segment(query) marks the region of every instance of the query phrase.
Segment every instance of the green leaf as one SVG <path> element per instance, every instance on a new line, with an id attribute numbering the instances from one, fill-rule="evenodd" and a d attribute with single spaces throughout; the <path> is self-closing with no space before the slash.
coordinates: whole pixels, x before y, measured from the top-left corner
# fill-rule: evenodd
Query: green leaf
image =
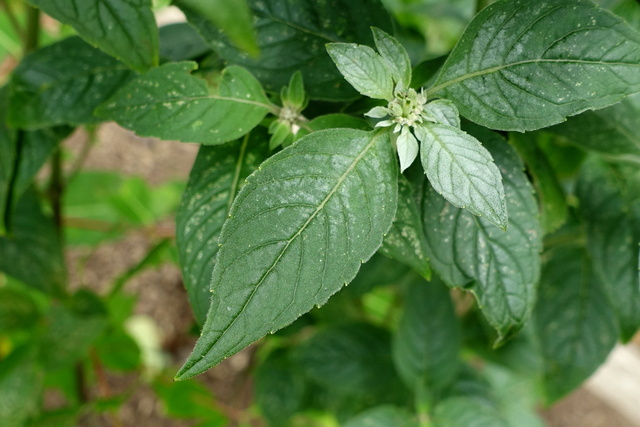
<path id="1" fill-rule="evenodd" d="M 256 76 L 268 91 L 279 92 L 282 87 L 287 85 L 292 74 L 299 70 L 303 75 L 306 90 L 311 98 L 335 101 L 353 99 L 357 94 L 337 71 L 326 51 L 325 44 L 331 42 L 347 42 L 373 45 L 370 27 L 377 27 L 389 33 L 392 28 L 390 18 L 379 0 L 329 0 L 323 3 L 312 0 L 248 0 L 249 7 L 254 17 L 254 26 L 261 55 L 257 58 L 253 58 L 235 48 L 225 35 L 202 16 L 187 8 L 183 8 L 187 18 L 227 63 L 243 66 Z"/>
<path id="2" fill-rule="evenodd" d="M 138 345 L 129 334 L 119 327 L 111 329 L 108 333 L 101 336 L 95 344 L 95 348 L 104 367 L 111 371 L 126 372 L 135 370 L 141 367 L 141 351 Z"/>
<path id="3" fill-rule="evenodd" d="M 443 99 L 439 99 L 428 103 L 424 106 L 423 113 L 430 121 L 446 125 L 457 128 L 461 128 L 461 124 L 458 110 L 454 103 L 448 100 Z"/>
<path id="4" fill-rule="evenodd" d="M 196 68 L 196 64 L 191 62 L 165 64 L 133 80 L 96 111 L 99 116 L 116 121 L 124 127 L 131 129 L 140 135 L 187 142 L 197 142 L 210 145 L 224 143 L 243 136 L 256 126 L 273 107 L 270 103 L 259 84 L 251 74 L 242 68 L 233 66 L 223 70 L 218 88 L 208 88 L 205 81 L 189 73 Z"/>
<path id="5" fill-rule="evenodd" d="M 159 399 L 162 403 L 168 416 L 172 418 L 191 418 L 204 419 L 208 421 L 207 426 L 216 427 L 221 427 L 227 425 L 227 421 L 223 415 L 218 412 L 213 404 L 215 398 L 210 390 L 198 381 L 187 381 L 179 383 L 159 380 L 154 383 L 153 387 Z"/>
<path id="6" fill-rule="evenodd" d="M 259 54 L 259 49 L 257 44 L 255 32 L 252 21 L 252 16 L 247 4 L 247 0 L 180 0 L 175 2 L 180 7 L 185 6 L 198 13 L 222 30 L 224 33 L 237 48 L 246 52 L 255 57 Z"/>
<path id="7" fill-rule="evenodd" d="M 461 349 L 461 337 L 460 328 L 448 290 L 438 279 L 428 283 L 420 279 L 411 281 L 405 295 L 404 312 L 393 338 L 393 356 L 396 368 L 405 384 L 416 391 L 425 386 L 432 392 L 437 392 L 450 384 L 459 371 L 459 353 Z"/>
<path id="8" fill-rule="evenodd" d="M 638 188 L 626 188 L 624 178 L 616 170 L 594 157 L 584 163 L 576 187 L 576 193 L 580 200 L 580 213 L 586 222 L 588 241 L 588 248 L 592 261 L 592 266 L 618 317 L 622 341 L 629 341 L 640 327 L 640 283 L 636 272 L 640 238 L 640 212 L 635 212 L 628 200 L 629 196 L 638 194 Z"/>
<path id="9" fill-rule="evenodd" d="M 4 237 L 0 237 L 0 271 L 9 275 L 32 287 L 48 293 L 57 293 L 65 283 L 65 266 L 59 239 L 53 221 L 42 212 L 40 204 L 36 194 L 32 190 L 26 192 L 18 202 L 15 209 L 11 235 Z"/>
<path id="10" fill-rule="evenodd" d="M 428 244 L 428 252 L 432 268 L 449 286 L 462 286 L 472 291 L 476 296 L 484 315 L 492 326 L 498 331 L 499 339 L 503 339 L 520 329 L 528 317 L 534 305 L 540 264 L 541 233 L 537 219 L 537 208 L 532 189 L 523 172 L 523 167 L 514 151 L 498 135 L 485 130 L 483 135 L 479 135 L 493 156 L 502 173 L 509 216 L 509 226 L 506 232 L 496 228 L 490 223 L 448 203 L 423 181 L 422 186 L 423 196 L 421 202 L 424 229 Z"/>
<path id="11" fill-rule="evenodd" d="M 15 166 L 17 162 L 17 132 L 7 126 L 6 121 L 8 111 L 8 88 L 5 86 L 0 89 L 0 236 L 6 235 L 6 229 L 8 224 L 7 208 L 11 206 L 13 181 L 15 172 Z"/>
<path id="12" fill-rule="evenodd" d="M 533 178 L 540 207 L 540 221 L 545 234 L 554 231 L 564 224 L 569 214 L 565 193 L 547 156 L 538 146 L 538 142 L 545 137 L 540 133 L 529 133 L 525 134 L 511 133 L 509 137 L 509 141 L 526 163 L 528 171 Z"/>
<path id="13" fill-rule="evenodd" d="M 24 348 L 19 348 L 10 354 L 8 358 L 2 360 L 0 367 L 0 424 L 4 427 L 23 427 L 29 417 L 37 412 L 39 398 L 42 390 L 43 370 L 35 361 L 31 353 Z"/>
<path id="14" fill-rule="evenodd" d="M 238 192 L 244 185 L 247 176 L 251 174 L 268 155 L 266 144 L 266 134 L 255 131 L 240 140 L 220 146 L 201 147 L 192 169 L 188 185 L 183 194 L 181 203 L 176 215 L 176 238 L 184 280 L 191 306 L 198 322 L 203 324 L 210 305 L 211 295 L 209 284 L 219 247 L 217 243 L 223 224 L 228 216 L 231 205 Z"/>
<path id="15" fill-rule="evenodd" d="M 640 100 L 640 96 L 636 95 L 605 109 L 586 112 L 570 119 L 564 123 L 545 130 L 561 136 L 571 143 L 588 150 L 594 151 L 602 155 L 615 160 L 630 160 L 636 163 L 640 162 L 640 135 L 638 131 L 640 127 L 640 102 L 633 100 Z"/>
<path id="16" fill-rule="evenodd" d="M 338 113 L 329 114 L 320 116 L 313 119 L 300 129 L 296 135 L 297 138 L 305 136 L 314 131 L 338 128 L 346 128 L 364 130 L 371 130 L 371 126 L 366 121 L 361 118 L 351 116 L 346 114 Z"/>
<path id="17" fill-rule="evenodd" d="M 191 356 L 177 375 L 177 379 L 184 379 L 202 372 L 261 337 L 282 328 L 316 305 L 323 305 L 329 297 L 354 278 L 362 262 L 370 258 L 379 247 L 394 218 L 397 202 L 397 168 L 388 134 L 346 129 L 337 129 L 312 133 L 269 159 L 252 175 L 235 200 L 220 237 L 221 246 L 212 277 L 213 300 L 202 333 Z"/>
<path id="18" fill-rule="evenodd" d="M 301 371 L 292 359 L 289 351 L 280 349 L 271 353 L 263 362 L 259 364 L 255 374 L 254 398 L 265 418 L 269 421 L 269 425 L 276 427 L 287 425 L 287 420 L 302 408 L 306 396 L 307 382 Z"/>
<path id="19" fill-rule="evenodd" d="M 11 82 L 9 121 L 13 126 L 23 128 L 37 128 L 62 124 L 77 125 L 95 123 L 100 120 L 92 114 L 94 109 L 111 96 L 134 75 L 125 65 L 89 45 L 77 37 L 72 37 L 41 49 L 26 57 L 14 71 Z"/>
<path id="20" fill-rule="evenodd" d="M 151 8 L 151 0 L 84 0 L 80 2 L 73 0 L 28 0 L 35 6 L 39 7 L 47 14 L 63 23 L 71 26 L 88 42 L 125 63 L 136 71 L 143 72 L 158 65 L 158 32 Z"/>
<path id="21" fill-rule="evenodd" d="M 403 264 L 402 264 L 381 254 L 382 251 L 378 251 L 370 260 L 363 264 L 356 276 L 343 291 L 354 297 L 363 296 L 375 288 L 394 285 L 400 283 L 404 276 L 411 270 Z"/>
<path id="22" fill-rule="evenodd" d="M 426 245 L 426 239 L 424 235 L 420 213 L 413 196 L 413 190 L 410 183 L 405 177 L 401 175 L 398 182 L 399 186 L 398 193 L 398 207 L 396 212 L 396 216 L 392 225 L 384 239 L 380 252 L 387 256 L 410 266 L 419 274 L 428 280 L 431 276 L 431 272 L 428 260 Z"/>
<path id="23" fill-rule="evenodd" d="M 440 402 L 435 409 L 433 427 L 509 427 L 509 425 L 500 415 L 497 409 L 488 402 L 476 398 L 468 397 L 453 397 Z"/>
<path id="24" fill-rule="evenodd" d="M 539 344 L 543 354 L 545 368 L 544 377 L 544 385 L 547 397 L 552 402 L 562 397 L 577 387 L 603 363 L 616 342 L 618 333 L 614 312 L 610 305 L 607 297 L 591 267 L 593 260 L 589 259 L 582 248 L 574 247 L 556 247 L 549 253 L 548 262 L 544 265 L 540 285 L 539 298 L 534 315 Z"/>
<path id="25" fill-rule="evenodd" d="M 409 89 L 412 77 L 411 63 L 408 54 L 402 45 L 393 37 L 378 28 L 373 27 L 372 30 L 375 43 L 377 50 L 387 66 L 392 73 L 395 81 L 400 83 L 404 89 Z"/>
<path id="26" fill-rule="evenodd" d="M 185 22 L 171 24 L 160 27 L 159 31 L 160 43 L 160 58 L 164 60 L 176 62 L 190 60 L 194 60 L 211 52 L 210 48 L 191 25 Z"/>
<path id="27" fill-rule="evenodd" d="M 417 427 L 418 425 L 413 415 L 406 410 L 391 406 L 377 406 L 361 413 L 347 422 L 343 427 Z"/>
<path id="28" fill-rule="evenodd" d="M 36 302 L 29 292 L 18 287 L 1 286 L 0 289 L 0 331 L 7 333 L 17 330 L 28 329 L 35 325 L 39 320 L 42 314 Z"/>
<path id="29" fill-rule="evenodd" d="M 390 101 L 394 98 L 394 85 L 392 72 L 388 67 L 382 57 L 371 48 L 367 46 L 350 43 L 330 43 L 326 45 L 327 51 L 340 72 L 349 83 L 360 93 L 371 98 L 382 99 Z"/>
<path id="30" fill-rule="evenodd" d="M 551 2 L 541 2 L 533 0 L 499 1 L 481 11 L 470 24 L 447 60 L 434 86 L 429 89 L 429 97 L 435 95 L 453 100 L 463 116 L 479 124 L 493 129 L 525 131 L 538 129 L 564 121 L 566 117 L 591 109 L 603 108 L 620 100 L 625 96 L 640 91 L 640 34 L 614 15 L 597 7 L 589 0 L 558 0 Z"/>
<path id="31" fill-rule="evenodd" d="M 501 175 L 490 154 L 477 139 L 461 130 L 448 125 L 432 123 L 425 123 L 415 127 L 416 136 L 421 142 L 421 160 L 426 174 L 433 188 L 453 205 L 467 210 L 475 215 L 485 218 L 502 229 L 506 229 L 508 221 L 506 204 Z"/>

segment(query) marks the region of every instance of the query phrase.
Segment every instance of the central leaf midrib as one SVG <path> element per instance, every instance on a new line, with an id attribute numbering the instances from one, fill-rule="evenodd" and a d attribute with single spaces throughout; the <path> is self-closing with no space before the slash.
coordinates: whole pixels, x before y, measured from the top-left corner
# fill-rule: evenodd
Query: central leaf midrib
<path id="1" fill-rule="evenodd" d="M 620 66 L 633 66 L 640 67 L 637 63 L 592 61 L 573 59 L 549 59 L 540 58 L 536 59 L 533 59 L 510 63 L 472 72 L 438 84 L 427 89 L 427 97 L 433 96 L 444 88 L 461 82 L 470 79 L 499 71 L 507 68 L 525 64 L 548 63 L 569 63 L 595 65 Z"/>
<path id="2" fill-rule="evenodd" d="M 277 265 L 282 258 L 293 241 L 296 240 L 322 210 L 329 200 L 334 196 L 338 189 L 363 158 L 374 145 L 377 139 L 382 134 L 377 134 L 372 137 L 370 142 L 366 145 L 360 154 L 356 157 L 348 168 L 339 178 L 337 182 L 306 221 L 292 237 L 288 239 L 286 243 L 274 261 L 254 286 L 253 290 L 247 298 L 241 308 L 225 328 L 218 334 L 218 339 L 207 345 L 205 353 L 208 353 L 233 325 L 239 317 L 245 310 L 249 303 L 252 299 L 260 286 Z M 231 354 L 236 351 L 232 351 L 224 356 Z"/>

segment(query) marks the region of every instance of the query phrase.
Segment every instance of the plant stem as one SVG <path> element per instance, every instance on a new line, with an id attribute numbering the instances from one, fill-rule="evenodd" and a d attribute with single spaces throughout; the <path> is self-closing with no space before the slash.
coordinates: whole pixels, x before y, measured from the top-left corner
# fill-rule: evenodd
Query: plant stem
<path id="1" fill-rule="evenodd" d="M 62 215 L 62 197 L 64 189 L 62 166 L 62 151 L 60 147 L 57 147 L 53 153 L 50 161 L 51 163 L 51 172 L 49 188 L 49 195 L 53 213 L 54 224 L 55 224 L 59 237 L 62 237 L 63 222 Z"/>
<path id="2" fill-rule="evenodd" d="M 0 4 L 5 11 L 7 17 L 12 27 L 16 34 L 20 39 L 24 39 L 24 31 L 18 22 L 18 21 L 9 4 L 8 0 L 0 0 Z"/>
<path id="3" fill-rule="evenodd" d="M 27 6 L 27 23 L 26 32 L 23 36 L 23 51 L 25 55 L 37 49 L 39 44 L 40 24 L 40 10 L 31 6 Z"/>

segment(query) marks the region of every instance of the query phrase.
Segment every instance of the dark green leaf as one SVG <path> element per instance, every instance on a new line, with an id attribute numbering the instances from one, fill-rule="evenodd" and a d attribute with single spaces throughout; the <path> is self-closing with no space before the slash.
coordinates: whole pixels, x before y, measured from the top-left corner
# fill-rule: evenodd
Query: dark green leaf
<path id="1" fill-rule="evenodd" d="M 391 406 L 378 406 L 361 413 L 347 422 L 344 426 L 345 427 L 417 427 L 418 425 L 413 415 L 404 409 Z"/>
<path id="2" fill-rule="evenodd" d="M 123 330 L 119 328 L 115 328 L 102 336 L 95 344 L 95 348 L 104 367 L 112 371 L 118 371 L 123 372 L 135 370 L 141 366 L 141 351 L 136 342 Z"/>
<path id="3" fill-rule="evenodd" d="M 368 262 L 364 263 L 356 276 L 343 291 L 353 296 L 361 296 L 378 287 L 394 285 L 400 283 L 403 277 L 410 272 L 409 268 L 402 264 L 381 254 L 379 250 Z"/>
<path id="4" fill-rule="evenodd" d="M 219 28 L 237 48 L 246 52 L 255 57 L 259 54 L 254 27 L 252 21 L 252 16 L 247 4 L 247 0 L 180 0 L 175 2 L 179 7 L 184 6 L 196 12 Z"/>
<path id="5" fill-rule="evenodd" d="M 422 164 L 431 184 L 437 192 L 454 205 L 486 219 L 503 229 L 507 228 L 508 218 L 504 191 L 501 175 L 490 154 L 477 139 L 462 130 L 448 125 L 435 123 L 425 123 L 415 128 L 416 137 L 421 141 L 420 155 Z"/>
<path id="6" fill-rule="evenodd" d="M 210 280 L 219 246 L 218 240 L 222 226 L 228 216 L 231 205 L 237 193 L 244 185 L 246 177 L 253 172 L 268 155 L 265 133 L 255 131 L 240 140 L 220 146 L 201 147 L 192 169 L 188 185 L 183 195 L 181 204 L 176 215 L 176 237 L 185 286 L 189 296 L 190 303 L 196 318 L 201 325 L 204 321 L 211 301 Z"/>
<path id="7" fill-rule="evenodd" d="M 534 315 L 539 344 L 543 354 L 545 368 L 544 385 L 547 397 L 552 402 L 560 398 L 578 386 L 603 363 L 616 342 L 618 334 L 614 311 L 610 305 L 607 297 L 591 267 L 592 262 L 581 247 L 558 247 L 549 252 L 549 261 L 544 265 L 540 285 L 539 298 Z"/>
<path id="8" fill-rule="evenodd" d="M 36 413 L 40 394 L 42 390 L 43 370 L 35 361 L 30 351 L 20 348 L 11 353 L 8 358 L 2 360 L 0 367 L 0 424 L 4 427 L 23 427 L 28 417 Z"/>
<path id="9" fill-rule="evenodd" d="M 347 129 L 335 129 L 312 133 L 269 159 L 252 175 L 235 200 L 220 237 L 221 246 L 213 273 L 212 284 L 213 295 L 212 302 L 202 334 L 191 356 L 176 377 L 183 379 L 200 373 L 264 335 L 282 328 L 315 306 L 324 304 L 329 297 L 354 278 L 362 262 L 370 258 L 382 243 L 383 236 L 391 226 L 397 205 L 397 167 L 388 132 L 369 132 Z"/>
<path id="10" fill-rule="evenodd" d="M 370 27 L 376 27 L 391 33 L 391 23 L 388 15 L 378 0 L 330 0 L 322 3 L 312 0 L 273 0 L 269 1 L 249 0 L 248 4 L 254 16 L 254 25 L 261 54 L 259 58 L 252 58 L 232 46 L 223 32 L 212 25 L 203 17 L 187 8 L 183 8 L 188 19 L 220 55 L 231 64 L 244 66 L 262 82 L 266 89 L 275 92 L 287 85 L 292 74 L 298 70 L 302 72 L 307 92 L 312 99 L 338 100 L 353 99 L 356 93 L 338 72 L 325 50 L 325 44 L 331 42 L 346 42 L 373 45 Z"/>
<path id="11" fill-rule="evenodd" d="M 597 158 L 592 158 L 583 165 L 577 185 L 576 192 L 580 200 L 580 213 L 586 221 L 589 251 L 592 259 L 592 265 L 619 319 L 621 337 L 624 342 L 631 339 L 640 326 L 640 284 L 636 272 L 640 238 L 640 212 L 634 212 L 632 207 L 627 201 L 627 190 L 637 197 L 638 188 L 625 188 L 624 177 L 619 175 L 616 171 Z"/>
<path id="12" fill-rule="evenodd" d="M 11 205 L 13 180 L 15 172 L 15 166 L 17 162 L 17 132 L 7 126 L 6 121 L 8 110 L 8 88 L 5 86 L 0 89 L 0 237 L 6 233 L 6 222 L 8 222 L 7 209 Z"/>
<path id="13" fill-rule="evenodd" d="M 537 219 L 537 208 L 532 189 L 523 172 L 523 167 L 514 151 L 497 135 L 488 131 L 478 135 L 492 155 L 502 174 L 509 217 L 509 225 L 506 232 L 496 228 L 485 219 L 476 217 L 465 211 L 449 204 L 424 182 L 422 205 L 423 224 L 428 243 L 428 250 L 431 266 L 449 286 L 463 286 L 471 290 L 476 296 L 483 313 L 491 325 L 498 330 L 499 339 L 505 338 L 519 329 L 529 316 L 535 302 L 536 286 L 539 275 L 539 253 L 541 245 L 541 233 Z"/>
<path id="14" fill-rule="evenodd" d="M 636 95 L 605 109 L 586 112 L 570 119 L 565 123 L 546 129 L 563 137 L 569 142 L 583 148 L 594 151 L 612 159 L 640 162 L 640 101 L 640 96 Z"/>
<path id="15" fill-rule="evenodd" d="M 485 401 L 470 397 L 452 397 L 441 402 L 435 407 L 433 427 L 509 427 L 509 425 L 500 415 L 497 409 L 493 406 Z"/>
<path id="16" fill-rule="evenodd" d="M 176 62 L 189 60 L 193 60 L 212 51 L 200 36 L 193 27 L 186 23 L 182 22 L 160 27 L 159 31 L 160 37 L 160 55 L 161 59 Z"/>
<path id="17" fill-rule="evenodd" d="M 166 413 L 172 418 L 192 418 L 205 419 L 209 422 L 206 426 L 217 427 L 221 427 L 227 425 L 227 420 L 214 407 L 215 398 L 209 389 L 197 381 L 187 381 L 178 383 L 165 381 L 157 381 L 154 385 L 154 389 L 159 399 L 164 405 Z"/>
<path id="18" fill-rule="evenodd" d="M 239 67 L 229 67 L 223 71 L 219 85 L 216 89 L 208 88 L 205 81 L 189 73 L 196 68 L 196 64 L 191 62 L 165 64 L 133 80 L 96 111 L 98 115 L 113 120 L 141 135 L 188 142 L 197 142 L 205 144 L 219 144 L 239 138 L 255 127 L 273 107 L 262 90 L 261 86 L 250 73 Z"/>
<path id="19" fill-rule="evenodd" d="M 453 380 L 459 369 L 458 357 L 461 347 L 461 337 L 460 328 L 448 290 L 438 279 L 428 283 L 417 278 L 410 283 L 405 298 L 404 313 L 396 330 L 393 342 L 393 355 L 396 368 L 406 385 L 416 390 L 426 385 L 428 390 L 436 392 L 445 387 Z"/>
<path id="20" fill-rule="evenodd" d="M 272 352 L 258 367 L 255 374 L 255 382 L 254 397 L 262 413 L 272 426 L 277 427 L 287 425 L 287 420 L 302 408 L 305 397 L 307 383 L 302 373 L 290 356 L 288 351 L 282 349 Z"/>
<path id="21" fill-rule="evenodd" d="M 532 0 L 498 1 L 481 11 L 470 24 L 449 57 L 429 94 L 444 97 L 455 101 L 462 115 L 475 122 L 493 129 L 527 131 L 549 126 L 563 121 L 567 117 L 589 109 L 603 108 L 620 100 L 625 96 L 640 91 L 640 34 L 614 15 L 597 7 L 589 0 L 557 0 L 549 3 Z"/>
<path id="22" fill-rule="evenodd" d="M 387 256 L 410 266 L 418 273 L 425 278 L 429 279 L 431 275 L 426 246 L 426 239 L 422 229 L 420 213 L 413 196 L 413 191 L 409 182 L 401 175 L 398 182 L 399 186 L 398 195 L 398 206 L 393 224 L 384 239 L 380 252 Z"/>
<path id="23" fill-rule="evenodd" d="M 15 70 L 12 76 L 10 101 L 9 120 L 13 126 L 24 128 L 37 128 L 62 124 L 78 125 L 99 122 L 98 118 L 93 115 L 94 109 L 111 96 L 127 81 L 134 75 L 125 65 L 89 45 L 77 37 L 72 37 L 41 49 L 26 57 Z"/>
<path id="24" fill-rule="evenodd" d="M 42 212 L 38 198 L 34 191 L 27 191 L 18 202 L 15 210 L 11 235 L 0 237 L 0 270 L 30 286 L 48 293 L 55 293 L 65 284 L 65 267 L 59 240 L 53 221 Z"/>
<path id="25" fill-rule="evenodd" d="M 28 0 L 34 5 L 40 8 L 49 15 L 65 24 L 71 25 L 84 39 L 138 71 L 145 71 L 158 64 L 158 32 L 151 8 L 151 0 Z"/>
<path id="26" fill-rule="evenodd" d="M 25 290 L 15 287 L 4 286 L 0 288 L 0 331 L 6 333 L 22 329 L 28 329 L 35 325 L 38 321 L 42 314 L 37 304 L 29 293 Z"/>
<path id="27" fill-rule="evenodd" d="M 364 130 L 370 130 L 371 126 L 363 119 L 345 114 L 337 113 L 330 114 L 319 116 L 302 126 L 296 135 L 296 138 L 300 138 L 314 131 L 337 128 L 346 128 Z"/>

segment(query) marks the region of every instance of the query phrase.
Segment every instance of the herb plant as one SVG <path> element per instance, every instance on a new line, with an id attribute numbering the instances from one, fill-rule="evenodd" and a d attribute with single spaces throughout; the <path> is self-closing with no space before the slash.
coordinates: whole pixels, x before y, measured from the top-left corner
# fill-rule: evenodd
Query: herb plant
<path id="1" fill-rule="evenodd" d="M 177 381 L 194 377 L 260 339 L 255 376 L 255 400 L 269 425 L 418 426 L 542 425 L 534 409 L 541 399 L 550 404 L 579 386 L 605 359 L 617 341 L 628 342 L 640 327 L 640 140 L 640 6 L 635 1 L 502 0 L 481 8 L 483 2 L 454 2 L 440 24 L 436 7 L 414 13 L 407 2 L 369 0 L 175 1 L 191 25 L 157 31 L 149 0 L 29 0 L 32 4 L 78 33 L 25 55 L 2 92 L 0 207 L 3 211 L 0 269 L 22 283 L 15 288 L 0 288 L 5 293 L 37 292 L 52 300 L 67 298 L 59 232 L 63 213 L 55 196 L 43 212 L 32 184 L 36 172 L 53 150 L 53 183 L 60 165 L 58 143 L 76 126 L 91 126 L 110 119 L 142 136 L 202 144 L 176 215 L 176 242 L 187 293 L 201 332 L 193 351 L 176 375 Z M 445 25 L 452 16 L 469 18 L 465 30 Z M 7 367 L 0 381 L 9 382 L 15 373 Z M 418 26 L 417 15 L 432 27 Z"/>

